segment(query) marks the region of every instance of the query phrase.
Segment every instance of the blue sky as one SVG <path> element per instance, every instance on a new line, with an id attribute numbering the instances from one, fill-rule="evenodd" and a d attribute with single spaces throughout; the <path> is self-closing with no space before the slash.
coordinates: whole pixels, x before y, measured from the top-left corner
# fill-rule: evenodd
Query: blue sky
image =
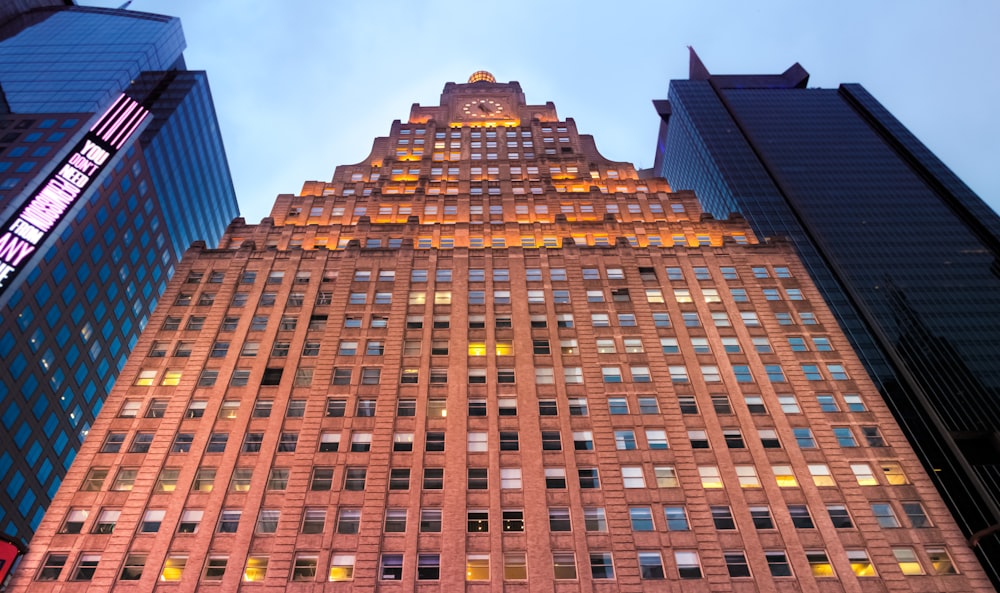
<path id="1" fill-rule="evenodd" d="M 810 87 L 833 87 L 842 82 L 860 82 L 996 210 L 1000 205 L 1000 115 L 997 98 L 1000 94 L 1000 34 L 1000 3 L 995 0 L 842 0 L 835 2 L 776 0 L 679 0 L 592 2 L 510 0 L 502 2 L 367 0 L 134 0 L 130 9 L 180 16 L 188 44 L 185 56 L 189 69 L 207 69 L 242 212 L 250 224 L 267 215 L 277 193 L 298 193 L 304 180 L 330 180 L 336 165 L 359 162 L 369 153 L 374 136 L 387 135 L 392 120 L 407 118 L 411 103 L 436 104 L 446 81 L 462 82 L 476 69 L 490 69 L 499 81 L 518 80 L 530 103 L 554 102 L 561 118 L 573 117 L 582 132 L 593 134 L 604 156 L 646 167 L 652 165 L 658 121 L 650 100 L 665 98 L 669 79 L 687 78 L 688 46 L 694 46 L 710 71 L 717 73 L 776 73 L 799 61 L 811 74 Z M 118 6 L 123 1 L 79 0 L 83 5 Z"/>

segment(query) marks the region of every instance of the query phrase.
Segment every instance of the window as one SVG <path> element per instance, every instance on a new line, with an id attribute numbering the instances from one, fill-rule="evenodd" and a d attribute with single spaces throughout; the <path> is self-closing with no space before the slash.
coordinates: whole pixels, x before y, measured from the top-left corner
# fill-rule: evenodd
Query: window
<path id="1" fill-rule="evenodd" d="M 615 579 L 612 557 L 610 553 L 591 552 L 589 555 L 591 567 L 591 576 L 595 579 Z"/>
<path id="2" fill-rule="evenodd" d="M 361 417 L 371 417 L 375 416 L 376 408 L 376 400 L 372 399 L 359 399 L 356 406 L 356 416 Z"/>
<path id="3" fill-rule="evenodd" d="M 949 554 L 945 548 L 941 547 L 928 547 L 926 550 L 934 574 L 940 575 L 957 574 L 958 572 Z"/>
<path id="4" fill-rule="evenodd" d="M 684 507 L 664 507 L 664 514 L 668 531 L 685 531 L 689 530 L 689 524 Z"/>
<path id="5" fill-rule="evenodd" d="M 824 551 L 806 551 L 806 559 L 809 564 L 812 575 L 816 577 L 834 577 L 833 567 Z"/>
<path id="6" fill-rule="evenodd" d="M 748 409 L 751 414 L 767 414 L 766 408 L 763 403 L 763 400 L 761 396 L 751 395 L 747 395 L 744 400 Z"/>
<path id="7" fill-rule="evenodd" d="M 749 577 L 751 574 L 744 552 L 740 551 L 732 551 L 728 552 L 724 552 L 724 559 L 726 563 L 727 569 L 730 577 Z"/>
<path id="8" fill-rule="evenodd" d="M 844 399 L 848 409 L 851 412 L 865 412 L 867 409 L 859 394 L 844 394 Z"/>
<path id="9" fill-rule="evenodd" d="M 284 468 L 273 468 L 267 478 L 267 489 L 276 491 L 283 490 L 288 487 L 288 470 Z"/>
<path id="10" fill-rule="evenodd" d="M 49 553 L 46 557 L 44 562 L 37 575 L 36 579 L 40 581 L 50 581 L 57 580 L 68 559 L 68 554 L 64 553 Z"/>
<path id="11" fill-rule="evenodd" d="M 577 576 L 575 561 L 575 554 L 572 552 L 553 552 L 554 579 L 559 580 L 575 580 Z"/>
<path id="12" fill-rule="evenodd" d="M 743 440 L 741 431 L 737 429 L 733 429 L 729 430 L 723 430 L 723 436 L 728 449 L 741 449 L 746 447 Z M 705 446 L 695 447 L 698 448 L 708 448 L 707 438 L 703 441 Z M 693 445 L 694 441 L 692 441 L 692 447 Z"/>
<path id="13" fill-rule="evenodd" d="M 551 489 L 566 489 L 566 474 L 564 468 L 545 468 L 544 471 L 546 488 Z"/>
<path id="14" fill-rule="evenodd" d="M 334 554 L 331 559 L 331 563 L 329 575 L 329 580 L 334 582 L 343 581 L 349 581 L 353 579 L 353 573 L 355 561 L 355 556 L 347 554 Z"/>
<path id="15" fill-rule="evenodd" d="M 632 531 L 654 531 L 654 526 L 651 511 L 649 507 L 629 507 L 629 513 Z"/>
<path id="16" fill-rule="evenodd" d="M 742 488 L 759 488 L 761 485 L 754 466 L 746 465 L 737 465 L 735 468 L 739 483 Z"/>
<path id="17" fill-rule="evenodd" d="M 467 488 L 471 490 L 478 489 L 488 489 L 488 476 L 487 469 L 483 468 L 469 468 L 467 476 Z"/>
<path id="18" fill-rule="evenodd" d="M 793 433 L 797 443 L 800 448 L 807 449 L 816 448 L 816 444 L 811 431 L 809 428 L 794 428 Z"/>
<path id="19" fill-rule="evenodd" d="M 641 467 L 629 467 L 621 467 L 622 480 L 624 488 L 645 488 L 645 482 L 643 472 Z M 581 487 L 591 487 L 595 488 L 600 486 L 596 483 L 597 475 L 597 469 L 591 470 L 593 474 L 594 486 L 583 486 L 583 472 L 586 470 L 580 470 L 581 476 Z"/>
<path id="20" fill-rule="evenodd" d="M 406 531 L 407 515 L 407 509 L 387 509 L 385 514 L 384 527 L 384 532 L 389 533 L 401 533 Z"/>
<path id="21" fill-rule="evenodd" d="M 801 412 L 797 403 L 797 401 L 794 395 L 779 395 L 778 398 L 781 409 L 785 414 L 796 414 Z"/>
<path id="22" fill-rule="evenodd" d="M 137 468 L 123 468 L 118 471 L 110 490 L 117 491 L 131 491 L 138 472 Z M 96 480 L 97 476 L 92 472 L 88 479 L 88 483 L 91 478 Z M 96 471 L 104 471 L 106 476 L 106 470 L 93 470 Z"/>
<path id="23" fill-rule="evenodd" d="M 674 467 L 661 466 L 663 467 L 654 467 L 654 474 L 656 482 L 658 488 L 671 488 L 680 486 L 679 485 Z"/>
<path id="24" fill-rule="evenodd" d="M 409 468 L 394 468 L 390 470 L 389 489 L 392 490 L 409 490 L 409 485 L 410 472 Z"/>
<path id="25" fill-rule="evenodd" d="M 280 511 L 273 509 L 262 509 L 258 518 L 256 529 L 257 534 L 272 534 L 276 532 L 278 522 L 280 515 Z"/>
<path id="26" fill-rule="evenodd" d="M 501 489 L 521 489 L 522 485 L 521 468 L 501 468 Z"/>
<path id="27" fill-rule="evenodd" d="M 668 449 L 668 445 L 665 431 L 656 429 L 647 429 L 645 433 L 647 445 L 652 450 Z"/>
<path id="28" fill-rule="evenodd" d="M 764 448 L 780 448 L 781 446 L 776 431 L 772 429 L 758 429 L 758 435 Z"/>
<path id="29" fill-rule="evenodd" d="M 333 468 L 323 467 L 316 467 L 313 470 L 310 482 L 310 490 L 315 491 L 331 491 L 334 472 Z"/>
<path id="30" fill-rule="evenodd" d="M 424 470 L 424 475 L 423 486 L 424 490 L 441 490 L 444 486 L 444 468 L 436 467 L 426 467 Z"/>
<path id="31" fill-rule="evenodd" d="M 430 452 L 441 452 L 445 450 L 445 432 L 427 432 L 425 439 L 425 451 Z"/>
<path id="32" fill-rule="evenodd" d="M 256 453 L 260 451 L 263 440 L 263 433 L 247 433 L 244 438 L 242 449 L 243 453 Z"/>
<path id="33" fill-rule="evenodd" d="M 688 436 L 690 444 L 693 449 L 709 449 L 709 443 L 706 431 L 698 430 L 688 431 Z M 742 439 L 740 444 L 742 445 Z"/>
<path id="34" fill-rule="evenodd" d="M 355 534 L 359 531 L 361 511 L 357 509 L 341 508 L 338 514 L 337 533 L 342 534 Z"/>
<path id="35" fill-rule="evenodd" d="M 827 505 L 827 510 L 829 517 L 835 528 L 852 528 L 853 524 L 849 514 L 845 506 L 837 505 Z"/>
<path id="36" fill-rule="evenodd" d="M 922 506 L 919 502 L 903 502 L 901 505 L 905 514 L 910 522 L 911 527 L 916 528 L 922 528 L 932 526 Z"/>
<path id="37" fill-rule="evenodd" d="M 440 554 L 419 554 L 417 558 L 417 580 L 438 580 L 440 577 Z"/>
<path id="38" fill-rule="evenodd" d="M 885 447 L 886 444 L 877 426 L 862 426 L 861 431 L 866 444 L 870 447 Z"/>
<path id="39" fill-rule="evenodd" d="M 793 575 L 785 551 L 765 551 L 765 557 L 771 576 L 778 577 L 789 577 Z"/>
<path id="40" fill-rule="evenodd" d="M 117 453 L 119 452 L 126 437 L 126 433 L 121 433 L 113 432 L 108 434 L 100 450 L 101 453 Z"/>
<path id="41" fill-rule="evenodd" d="M 130 554 L 126 557 L 119 579 L 129 581 L 140 580 L 146 561 L 147 556 L 144 554 Z"/>
<path id="42" fill-rule="evenodd" d="M 208 453 L 219 453 L 224 452 L 227 444 L 229 433 L 211 433 L 208 443 L 205 450 Z"/>
<path id="43" fill-rule="evenodd" d="M 846 550 L 846 555 L 851 568 L 855 575 L 860 577 L 867 576 L 877 576 L 874 566 L 865 550 Z"/>
<path id="44" fill-rule="evenodd" d="M 878 482 L 870 465 L 866 463 L 856 463 L 851 465 L 851 469 L 859 485 L 878 485 Z"/>
<path id="45" fill-rule="evenodd" d="M 732 530 L 736 529 L 734 520 L 729 506 L 712 506 L 710 508 L 713 520 L 714 526 L 717 530 Z"/>
<path id="46" fill-rule="evenodd" d="M 366 478 L 366 468 L 351 467 L 347 468 L 345 473 L 344 490 L 349 491 L 363 491 L 365 486 Z"/>
<path id="47" fill-rule="evenodd" d="M 93 527 L 92 532 L 96 534 L 109 534 L 113 532 L 121 513 L 120 510 L 105 509 L 100 512 L 96 521 Z"/>
<path id="48" fill-rule="evenodd" d="M 255 555 L 247 557 L 247 563 L 243 575 L 243 582 L 259 582 L 265 580 L 269 557 L 260 555 Z"/>
<path id="49" fill-rule="evenodd" d="M 526 558 L 526 554 L 519 552 L 513 553 L 505 553 L 503 558 L 504 564 L 504 569 L 503 576 L 504 580 L 527 580 Z"/>
<path id="50" fill-rule="evenodd" d="M 488 511 L 484 510 L 469 510 L 467 513 L 467 532 L 472 533 L 485 533 L 489 531 L 489 522 Z"/>
<path id="51" fill-rule="evenodd" d="M 790 465 L 773 465 L 772 470 L 778 486 L 784 488 L 798 487 L 798 483 Z"/>
<path id="52" fill-rule="evenodd" d="M 679 577 L 683 579 L 697 579 L 702 578 L 702 573 L 698 553 L 695 551 L 674 551 Z"/>
<path id="53" fill-rule="evenodd" d="M 900 464 L 895 462 L 881 462 L 879 465 L 887 482 L 891 485 L 899 485 L 908 484 L 909 482 Z"/>
<path id="54" fill-rule="evenodd" d="M 403 566 L 403 556 L 400 554 L 383 554 L 381 559 L 380 568 L 380 580 L 400 580 L 402 576 Z"/>
<path id="55" fill-rule="evenodd" d="M 227 510 L 223 510 L 221 514 L 217 530 L 218 533 L 235 533 L 238 529 L 239 523 L 241 518 L 242 512 L 241 510 L 236 510 L 231 509 Z"/>
<path id="56" fill-rule="evenodd" d="M 419 530 L 423 533 L 436 533 L 441 531 L 441 521 L 442 513 L 440 509 L 421 509 L 420 522 Z"/>
<path id="57" fill-rule="evenodd" d="M 888 503 L 872 503 L 871 506 L 873 514 L 881 527 L 886 528 L 897 528 L 901 526 L 890 504 Z"/>

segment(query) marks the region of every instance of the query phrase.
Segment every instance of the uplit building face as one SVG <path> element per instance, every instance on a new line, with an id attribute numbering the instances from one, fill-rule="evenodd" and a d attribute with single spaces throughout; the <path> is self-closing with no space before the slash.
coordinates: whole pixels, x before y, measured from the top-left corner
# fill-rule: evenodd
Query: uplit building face
<path id="1" fill-rule="evenodd" d="M 275 590 L 506 591 L 821 590 L 982 590 L 990 585 L 846 339 L 788 244 L 760 244 L 744 221 L 704 218 L 693 193 L 673 193 L 662 179 L 640 179 L 631 165 L 605 160 L 572 120 L 559 120 L 552 105 L 529 105 L 517 83 L 500 84 L 480 72 L 470 84 L 447 84 L 439 106 L 416 106 L 359 164 L 338 167 L 331 182 L 307 182 L 299 195 L 279 195 L 270 217 L 258 225 L 232 224 L 217 249 L 189 249 L 42 524 L 11 590 L 231 590 L 256 584 Z"/>
<path id="2" fill-rule="evenodd" d="M 217 241 L 226 225 L 238 212 L 205 74 L 167 69 L 182 66 L 183 39 L 177 19 L 127 11 L 66 7 L 32 10 L 0 27 L 0 83 L 7 101 L 0 115 L 0 357 L 4 362 L 0 388 L 0 534 L 28 542 L 163 291 L 181 253 L 196 239 Z M 128 112 L 113 131 L 114 149 L 93 136 L 92 130 L 125 92 L 129 94 Z M 86 143 L 89 139 L 103 144 L 99 151 Z"/>
<path id="3" fill-rule="evenodd" d="M 973 541 L 996 585 L 1000 580 L 1000 464 L 1000 280 L 996 268 L 1000 250 L 1000 218 L 859 84 L 844 84 L 834 89 L 807 88 L 808 74 L 797 64 L 780 75 L 711 75 L 692 52 L 691 79 L 670 81 L 669 101 L 657 102 L 663 117 L 655 170 L 677 188 L 694 190 L 707 211 L 720 218 L 734 211 L 744 216 L 758 237 L 784 237 L 790 241 L 913 443 L 965 532 Z"/>

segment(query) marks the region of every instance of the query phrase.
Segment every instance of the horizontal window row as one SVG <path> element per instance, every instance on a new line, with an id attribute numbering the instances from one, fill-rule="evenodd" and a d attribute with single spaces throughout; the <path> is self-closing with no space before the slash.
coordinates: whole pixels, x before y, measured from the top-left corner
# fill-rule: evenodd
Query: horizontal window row
<path id="1" fill-rule="evenodd" d="M 382 367 L 333 367 L 331 385 L 376 385 L 382 383 Z M 699 366 L 700 381 L 704 383 L 723 383 L 723 370 L 732 372 L 730 381 L 750 384 L 759 381 L 754 376 L 749 365 L 736 364 L 727 369 L 714 365 Z M 654 380 L 649 366 L 630 366 L 626 376 L 620 366 L 601 366 L 600 370 L 602 383 L 647 383 Z M 803 377 L 810 381 L 842 381 L 851 379 L 842 364 L 828 363 L 824 365 L 804 364 L 800 366 Z M 154 369 L 141 369 L 133 384 L 137 386 L 152 386 L 158 384 L 162 386 L 175 386 L 181 383 L 184 371 L 168 369 L 161 371 Z M 502 384 L 516 382 L 514 368 L 500 368 L 490 373 L 484 368 L 470 368 L 466 377 L 468 384 L 483 384 L 490 382 Z M 669 374 L 661 379 L 674 383 L 688 383 L 692 381 L 687 365 L 668 365 Z M 293 385 L 299 387 L 312 386 L 315 369 L 311 367 L 300 367 L 293 373 Z M 260 379 L 259 385 L 279 385 L 284 375 L 285 367 L 267 367 Z M 563 367 L 562 382 L 569 384 L 581 384 L 585 382 L 584 367 Z M 550 367 L 535 367 L 534 384 L 554 384 L 556 380 L 555 369 Z M 770 383 L 787 383 L 782 365 L 766 364 L 763 372 Z M 421 369 L 413 367 L 400 368 L 398 383 L 403 384 L 416 384 L 420 382 Z M 249 385 L 252 370 L 236 368 L 230 376 L 229 385 L 236 387 Z M 199 373 L 197 387 L 210 387 L 216 385 L 220 370 L 206 369 Z M 428 383 L 448 384 L 449 373 L 446 367 L 427 369 Z M 475 356 L 482 356 L 485 351 L 485 344 L 473 343 L 468 347 Z M 509 344 L 498 344 L 494 347 L 499 354 L 506 355 Z M 255 351 L 258 343 L 246 343 L 243 348 Z M 317 355 L 320 345 L 317 341 L 312 347 Z"/>
<path id="2" fill-rule="evenodd" d="M 676 488 L 680 485 L 676 469 L 671 466 L 654 466 L 651 472 L 642 466 L 621 466 L 619 475 L 611 477 L 616 481 L 620 479 L 625 489 L 658 488 Z M 911 483 L 897 461 L 882 461 L 876 464 L 853 460 L 850 464 L 851 480 L 862 486 L 902 485 Z M 338 485 L 343 491 L 364 491 L 368 473 L 366 468 L 348 466 L 336 482 L 333 467 L 314 467 L 309 482 L 309 491 L 331 491 Z M 819 487 L 836 487 L 838 482 L 827 464 L 807 464 L 808 476 L 798 476 L 789 465 L 773 465 L 768 469 L 778 487 L 799 487 L 800 477 Z M 725 480 L 742 488 L 762 488 L 762 480 L 755 465 L 735 465 L 734 473 Z M 697 473 L 704 489 L 720 489 L 724 487 L 723 475 L 718 466 L 697 466 Z M 438 490 L 444 487 L 444 468 L 424 468 L 421 477 L 413 476 L 423 490 Z M 139 468 L 125 467 L 118 470 L 110 486 L 111 491 L 131 491 L 138 475 Z M 409 490 L 411 486 L 411 472 L 409 468 L 389 468 L 388 490 Z M 576 482 L 581 489 L 601 489 L 601 478 L 597 468 L 582 467 L 577 470 Z M 92 468 L 81 486 L 82 491 L 101 491 L 110 472 L 109 468 Z M 566 468 L 550 467 L 544 469 L 544 479 L 547 489 L 566 489 L 568 484 Z M 234 470 L 228 487 L 232 492 L 243 492 L 250 488 L 253 468 L 239 467 Z M 194 491 L 209 492 L 214 489 L 217 469 L 213 468 L 200 468 L 192 485 Z M 486 490 L 489 483 L 487 468 L 468 468 L 466 486 L 467 490 Z M 500 489 L 520 489 L 522 485 L 521 469 L 517 468 L 500 468 Z M 176 490 L 180 470 L 164 469 L 156 486 L 158 493 Z M 266 486 L 267 490 L 286 490 L 288 482 L 288 470 L 275 468 L 270 474 Z M 370 440 L 359 440 L 361 446 L 370 446 Z M 470 447 L 477 446 L 476 442 L 470 442 Z M 847 475 L 840 478 L 846 482 Z"/>
<path id="3" fill-rule="evenodd" d="M 595 550 L 584 553 L 557 550 L 541 562 L 552 569 L 551 576 L 554 580 L 578 580 L 578 570 L 586 570 L 592 580 L 610 580 L 616 578 L 613 553 Z M 406 575 L 417 580 L 435 581 L 440 579 L 442 567 L 441 553 L 419 552 L 413 558 L 401 553 L 382 553 L 378 562 L 378 579 L 385 581 L 400 581 Z M 904 575 L 950 575 L 959 573 L 945 546 L 928 546 L 919 551 L 915 547 L 900 546 L 892 548 L 896 569 Z M 843 557 L 832 561 L 825 550 L 806 550 L 796 564 L 808 569 L 808 573 L 817 578 L 836 578 L 835 564 L 845 565 L 857 577 L 877 577 L 878 573 L 867 551 L 863 549 L 846 549 Z M 675 550 L 665 555 L 679 579 L 703 579 L 702 561 L 698 550 Z M 319 579 L 320 553 L 296 552 L 290 566 L 281 576 L 292 581 L 315 581 Z M 764 549 L 762 563 L 753 565 L 773 577 L 794 577 L 791 560 L 785 550 Z M 663 552 L 656 550 L 641 551 L 637 552 L 640 577 L 645 580 L 664 580 L 666 576 Z M 528 578 L 528 558 L 525 552 L 512 551 L 503 553 L 500 561 L 503 580 L 522 581 Z M 335 552 L 330 557 L 328 574 L 322 580 L 350 582 L 354 578 L 356 554 Z M 488 554 L 468 554 L 464 560 L 465 581 L 491 581 L 493 558 Z M 82 552 L 66 578 L 72 581 L 92 581 L 102 561 L 102 554 L 94 552 Z M 195 559 L 187 555 L 169 554 L 160 570 L 159 582 L 176 582 L 182 579 Z M 271 557 L 265 554 L 251 554 L 240 567 L 242 582 L 260 582 L 267 578 Z M 39 581 L 58 581 L 69 560 L 69 552 L 49 552 L 36 576 Z M 752 577 L 751 564 L 742 550 L 725 550 L 723 555 L 728 575 L 735 578 Z M 222 580 L 230 566 L 230 556 L 211 554 L 200 569 L 199 578 L 205 581 Z M 148 556 L 143 553 L 131 553 L 125 558 L 119 580 L 140 580 L 145 569 Z"/>
<path id="4" fill-rule="evenodd" d="M 620 429 L 613 431 L 615 448 L 619 450 L 635 450 L 641 447 L 653 450 L 669 449 L 666 430 L 648 428 L 638 433 L 631 429 Z M 484 452 L 497 447 L 501 451 L 520 451 L 520 434 L 524 431 L 510 430 L 499 430 L 492 446 L 490 433 L 470 430 L 466 435 L 468 452 Z M 867 447 L 886 447 L 878 426 L 862 426 L 855 429 L 848 426 L 835 426 L 831 429 L 839 447 L 852 448 L 860 446 L 854 430 L 859 430 Z M 350 433 L 349 446 L 344 449 L 351 452 L 369 452 L 372 445 L 372 432 L 355 430 Z M 139 431 L 134 434 L 129 445 L 125 451 L 129 453 L 148 453 L 154 439 L 154 432 Z M 100 448 L 99 453 L 117 453 L 122 452 L 129 433 L 113 431 L 106 436 Z M 563 450 L 563 434 L 557 430 L 541 430 L 541 450 L 546 451 Z M 729 449 L 747 449 L 743 431 L 737 428 L 722 429 L 721 439 Z M 292 453 L 296 451 L 300 433 L 293 431 L 281 431 L 276 446 L 276 453 Z M 265 432 L 249 432 L 244 435 L 240 449 L 241 453 L 260 453 L 264 440 Z M 341 432 L 325 431 L 320 433 L 318 452 L 336 452 L 340 450 Z M 204 453 L 221 453 L 225 451 L 229 441 L 230 432 L 213 432 L 204 448 Z M 802 449 L 814 449 L 818 446 L 811 428 L 792 428 L 796 444 Z M 399 452 L 413 451 L 415 438 L 413 432 L 395 432 L 393 436 L 392 450 Z M 424 451 L 445 451 L 445 432 L 428 431 L 424 436 Z M 595 450 L 592 431 L 574 431 L 572 435 L 572 449 L 579 450 Z M 707 449 L 711 447 L 707 432 L 703 430 L 689 430 L 686 436 L 691 449 Z M 758 428 L 755 434 L 764 448 L 782 448 L 775 429 Z M 179 433 L 174 437 L 170 452 L 175 453 L 190 452 L 194 437 L 193 433 Z M 475 400 L 470 403 L 469 412 L 472 417 L 486 415 L 486 400 Z M 516 400 L 506 399 L 499 402 L 500 415 L 516 415 Z M 374 415 L 374 400 L 359 400 L 359 406 L 368 401 L 372 406 L 358 416 Z M 344 400 L 330 400 L 334 406 Z"/>

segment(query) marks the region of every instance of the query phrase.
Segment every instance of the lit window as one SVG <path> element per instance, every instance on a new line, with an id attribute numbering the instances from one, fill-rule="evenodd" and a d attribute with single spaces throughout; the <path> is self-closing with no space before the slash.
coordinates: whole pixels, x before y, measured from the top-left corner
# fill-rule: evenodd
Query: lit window
<path id="1" fill-rule="evenodd" d="M 798 487 L 798 483 L 790 466 L 784 465 L 776 465 L 771 467 L 778 485 L 778 486 L 784 488 L 791 488 Z"/>
<path id="2" fill-rule="evenodd" d="M 718 489 L 723 487 L 723 485 L 718 467 L 710 466 L 700 466 L 698 469 L 703 488 L 708 489 Z"/>
<path id="3" fill-rule="evenodd" d="M 826 464 L 809 464 L 808 467 L 809 471 L 815 485 L 820 487 L 833 486 L 837 485 L 833 477 L 829 468 Z"/>
<path id="4" fill-rule="evenodd" d="M 846 555 L 851 568 L 855 575 L 860 577 L 873 576 L 877 576 L 874 566 L 865 550 L 847 550 Z"/>
<path id="5" fill-rule="evenodd" d="M 926 552 L 929 558 L 934 574 L 941 575 L 957 574 L 958 572 L 952 559 L 946 549 L 942 548 L 927 548 Z"/>
<path id="6" fill-rule="evenodd" d="M 854 474 L 859 485 L 878 485 L 878 482 L 870 465 L 866 463 L 858 463 L 856 464 L 851 464 L 851 469 Z"/>
<path id="7" fill-rule="evenodd" d="M 180 580 L 183 574 L 187 561 L 187 556 L 168 556 L 161 572 L 159 580 L 165 582 L 175 582 Z"/>
<path id="8" fill-rule="evenodd" d="M 761 485 L 754 466 L 746 465 L 737 465 L 735 468 L 739 483 L 742 488 L 759 488 Z"/>

